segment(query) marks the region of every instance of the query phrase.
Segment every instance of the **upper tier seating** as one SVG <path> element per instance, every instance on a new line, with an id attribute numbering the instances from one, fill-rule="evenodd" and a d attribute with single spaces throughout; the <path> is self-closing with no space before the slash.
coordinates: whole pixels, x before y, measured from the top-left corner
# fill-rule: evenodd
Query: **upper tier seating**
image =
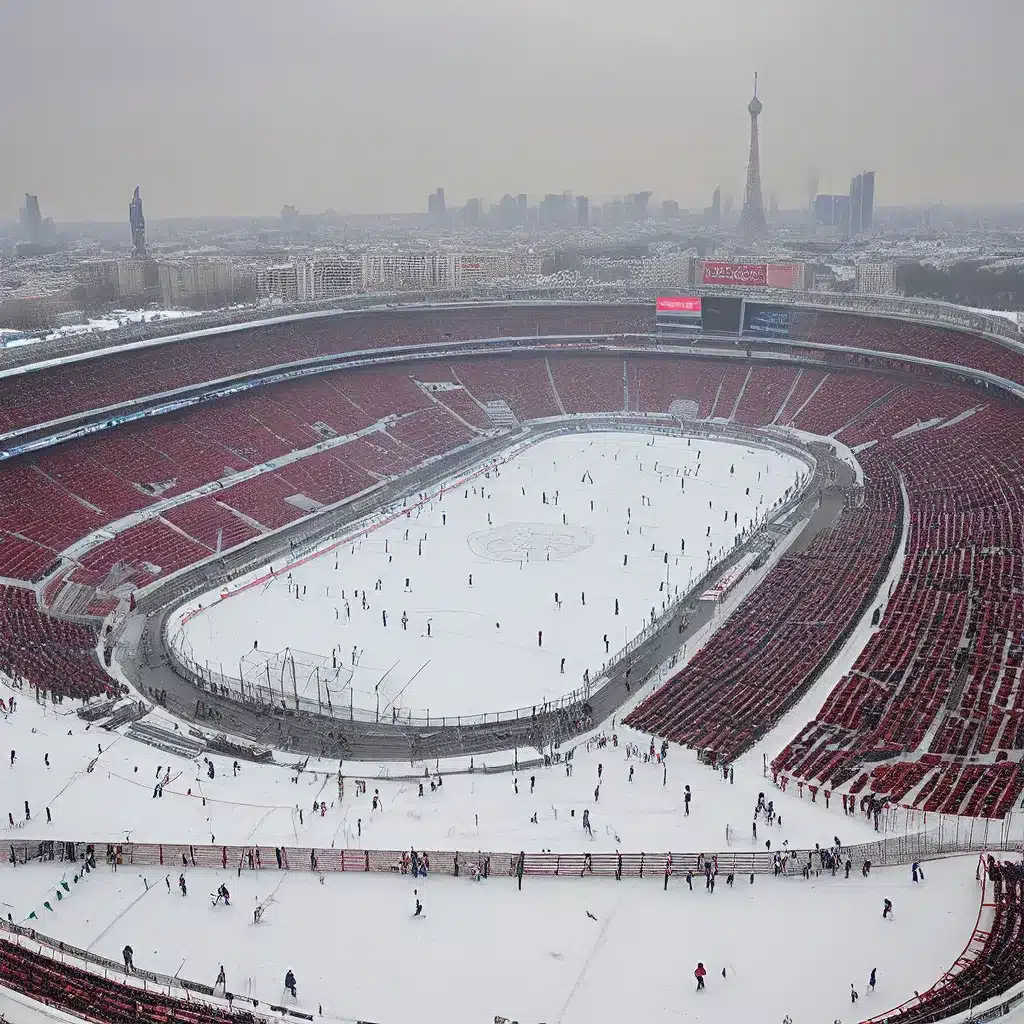
<path id="1" fill-rule="evenodd" d="M 564 307 L 537 306 L 514 309 L 453 310 L 449 312 L 398 312 L 386 315 L 360 314 L 261 326 L 218 335 L 113 354 L 105 358 L 85 360 L 0 381 L 0 433 L 70 415 L 278 365 L 340 353 L 452 341 L 537 335 L 626 333 L 649 330 L 652 314 L 647 307 L 578 306 Z"/>

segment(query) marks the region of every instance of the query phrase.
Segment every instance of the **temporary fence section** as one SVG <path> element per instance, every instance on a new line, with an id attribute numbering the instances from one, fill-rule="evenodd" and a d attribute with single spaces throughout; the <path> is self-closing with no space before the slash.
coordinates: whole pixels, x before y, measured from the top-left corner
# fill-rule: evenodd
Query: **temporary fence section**
<path id="1" fill-rule="evenodd" d="M 123 865 L 226 870 L 292 870 L 320 872 L 401 872 L 407 869 L 411 851 L 292 847 L 91 842 L 46 841 L 9 841 L 5 864 L 15 866 L 34 861 L 80 862 L 94 855 L 98 869 L 114 870 Z M 518 874 L 521 859 L 523 876 L 578 877 L 589 875 L 628 878 L 660 877 L 670 856 L 673 873 L 700 872 L 710 863 L 722 874 L 768 874 L 774 872 L 774 852 L 736 851 L 684 852 L 517 852 L 426 850 L 417 855 L 427 859 L 431 873 L 453 876 L 468 874 L 477 864 L 486 875 L 510 877 Z M 1002 850 L 1019 852 L 1020 844 L 949 842 L 933 832 L 842 848 L 841 854 L 859 868 L 867 861 L 873 867 L 902 865 L 946 856 Z M 785 874 L 798 872 L 812 849 L 777 851 L 786 858 Z"/>

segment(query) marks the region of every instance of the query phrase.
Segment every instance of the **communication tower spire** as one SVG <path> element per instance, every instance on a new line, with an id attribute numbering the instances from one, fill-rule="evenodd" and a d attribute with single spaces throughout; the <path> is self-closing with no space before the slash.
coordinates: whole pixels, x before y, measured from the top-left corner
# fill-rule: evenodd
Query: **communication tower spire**
<path id="1" fill-rule="evenodd" d="M 760 171 L 758 118 L 764 107 L 757 95 L 757 75 L 755 71 L 753 96 L 747 108 L 751 119 L 750 130 L 750 145 L 744 201 L 739 226 L 740 236 L 748 240 L 764 239 L 769 234 L 763 206 Z"/>

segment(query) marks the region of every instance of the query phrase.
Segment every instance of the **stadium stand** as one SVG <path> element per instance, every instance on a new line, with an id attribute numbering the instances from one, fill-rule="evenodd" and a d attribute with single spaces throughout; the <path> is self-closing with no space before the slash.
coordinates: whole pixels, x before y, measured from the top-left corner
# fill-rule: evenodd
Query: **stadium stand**
<path id="1" fill-rule="evenodd" d="M 702 648 L 686 667 L 627 716 L 624 723 L 707 752 L 716 761 L 729 763 L 760 739 L 808 689 L 834 649 L 855 624 L 865 601 L 870 599 L 898 538 L 901 503 L 895 475 L 882 471 L 868 479 L 862 507 L 847 506 L 834 526 L 817 537 L 803 552 L 783 557 L 767 578 L 726 621 L 711 643 Z"/>
<path id="2" fill-rule="evenodd" d="M 262 326 L 145 349 L 116 352 L 103 359 L 92 359 L 0 380 L 0 431 L 4 432 L 46 421 L 278 365 L 342 353 L 449 341 L 552 334 L 595 334 L 632 332 L 649 330 L 650 310 L 645 306 L 596 306 L 568 307 L 535 306 L 510 309 L 470 309 L 431 313 L 345 316 Z"/>
<path id="3" fill-rule="evenodd" d="M 25 680 L 56 697 L 89 697 L 117 691 L 117 685 L 101 669 L 94 656 L 97 638 L 93 630 L 54 618 L 39 611 L 33 591 L 0 585 L 0 671 L 11 678 Z"/>
<path id="4" fill-rule="evenodd" d="M 150 1024 L 229 1024 L 236 1021 L 253 1021 L 255 1016 L 244 1011 L 232 1013 L 204 1003 L 182 1000 L 161 994 L 152 988 L 145 989 L 114 980 L 38 953 L 32 952 L 5 939 L 0 939 L 0 984 L 33 999 L 81 1018 L 106 1024 L 134 1024 L 141 1021 Z"/>

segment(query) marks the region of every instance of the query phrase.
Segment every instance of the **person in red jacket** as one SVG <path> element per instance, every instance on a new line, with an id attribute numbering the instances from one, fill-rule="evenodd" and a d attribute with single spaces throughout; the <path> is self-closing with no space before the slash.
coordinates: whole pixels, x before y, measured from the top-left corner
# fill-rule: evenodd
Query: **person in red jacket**
<path id="1" fill-rule="evenodd" d="M 697 966 L 694 972 L 694 975 L 696 979 L 697 987 L 696 985 L 698 991 L 703 990 L 705 986 L 704 979 L 706 975 L 706 971 L 702 962 L 698 962 Z"/>

